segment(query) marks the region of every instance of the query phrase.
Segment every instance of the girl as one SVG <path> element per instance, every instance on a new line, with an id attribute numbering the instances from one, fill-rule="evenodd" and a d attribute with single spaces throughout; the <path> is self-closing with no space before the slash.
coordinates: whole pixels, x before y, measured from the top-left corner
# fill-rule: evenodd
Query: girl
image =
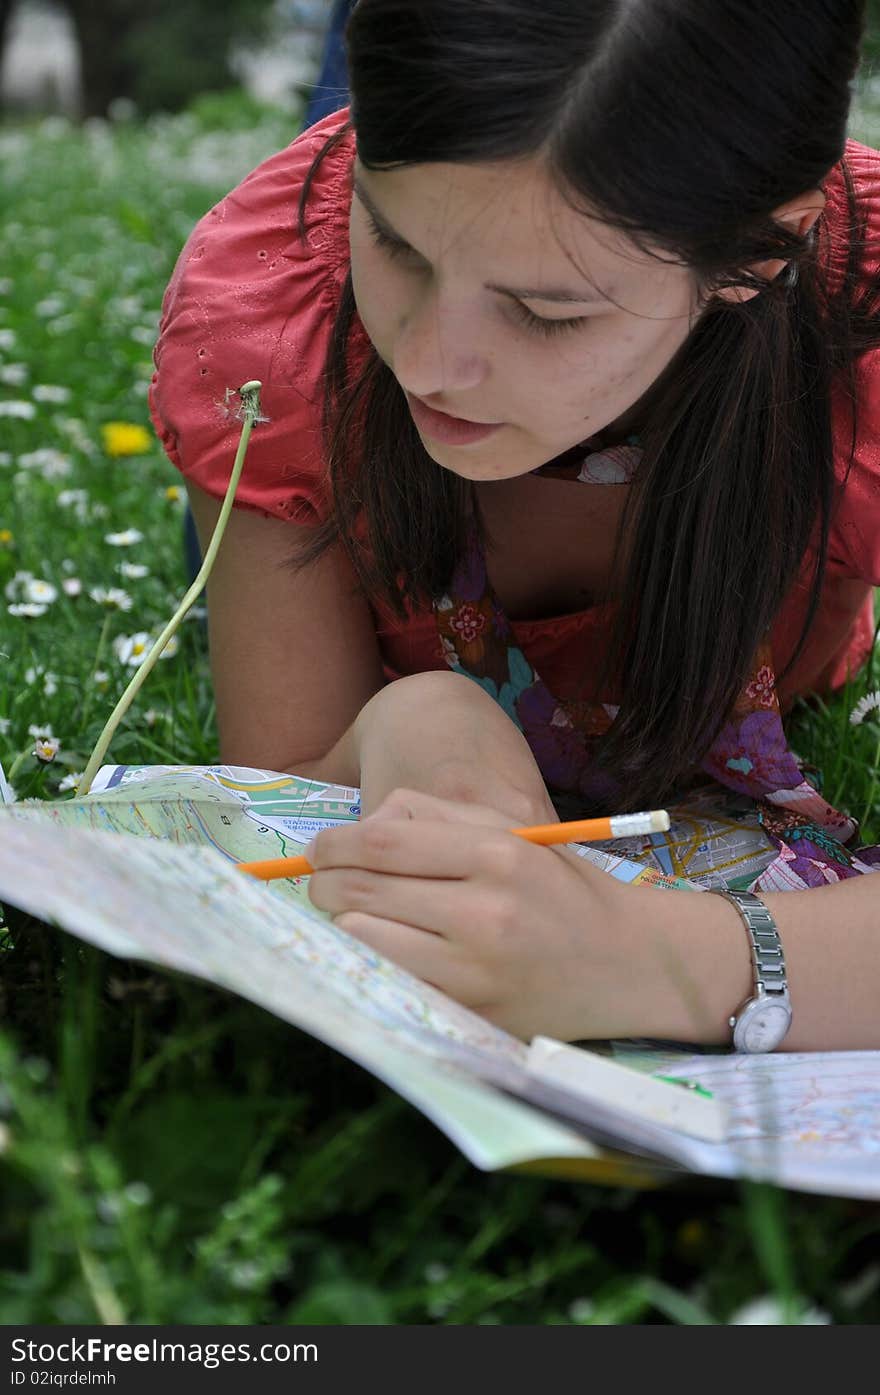
<path id="1" fill-rule="evenodd" d="M 435 0 L 359 0 L 346 32 L 353 101 L 257 169 L 195 228 L 166 293 L 151 404 L 165 449 L 185 475 L 203 547 L 218 515 L 238 435 L 226 390 L 261 378 L 263 412 L 209 590 L 210 644 L 223 760 L 362 786 L 364 819 L 317 837 L 309 895 L 344 928 L 510 1031 L 572 1039 L 646 1034 L 764 1050 L 880 1047 L 880 849 L 858 848 L 858 825 L 820 797 L 818 776 L 788 749 L 780 717 L 798 695 L 835 689 L 863 664 L 872 644 L 872 588 L 880 584 L 880 339 L 875 252 L 880 220 L 880 155 L 844 139 L 864 7 L 855 0 Z M 708 800 L 749 846 L 729 875 L 759 895 L 727 893 L 723 869 L 702 877 L 712 896 L 621 881 L 566 848 L 533 847 L 506 830 L 563 817 L 676 803 Z"/>

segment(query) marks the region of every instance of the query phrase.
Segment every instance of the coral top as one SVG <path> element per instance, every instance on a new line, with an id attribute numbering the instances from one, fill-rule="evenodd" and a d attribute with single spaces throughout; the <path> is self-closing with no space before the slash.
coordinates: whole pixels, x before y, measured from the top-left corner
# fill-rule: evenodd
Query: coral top
<path id="1" fill-rule="evenodd" d="M 348 221 L 354 138 L 350 132 L 323 161 L 309 193 L 306 246 L 297 235 L 297 203 L 305 175 L 322 141 L 348 118 L 346 109 L 320 122 L 261 165 L 199 222 L 183 249 L 165 295 L 149 407 L 164 448 L 174 464 L 208 494 L 223 497 L 241 427 L 224 406 L 226 392 L 255 377 L 263 382 L 262 404 L 269 421 L 253 433 L 236 505 L 305 525 L 325 518 L 329 503 L 322 489 L 321 376 L 339 293 L 349 265 Z M 784 707 L 799 693 L 832 689 L 861 667 L 870 649 L 873 630 L 873 588 L 880 585 L 880 350 L 865 354 L 858 364 L 859 434 L 850 474 L 832 524 L 827 572 L 819 612 L 800 660 L 779 688 Z M 607 641 L 609 607 L 600 605 L 556 617 L 509 621 L 517 644 L 561 700 L 572 696 L 591 650 L 598 656 Z M 387 678 L 447 667 L 431 605 L 400 622 L 378 601 L 372 611 Z M 880 255 L 880 153 L 849 141 L 846 154 L 867 219 L 869 247 L 863 269 L 866 280 L 877 272 Z M 846 256 L 844 183 L 836 168 L 826 180 L 827 208 L 820 221 L 821 253 L 830 279 L 839 274 Z M 806 611 L 810 558 L 781 608 L 772 633 L 773 668 L 779 673 L 793 651 Z M 848 415 L 838 394 L 834 402 L 837 474 L 842 479 L 848 459 Z M 361 326 L 354 344 L 368 342 Z"/>

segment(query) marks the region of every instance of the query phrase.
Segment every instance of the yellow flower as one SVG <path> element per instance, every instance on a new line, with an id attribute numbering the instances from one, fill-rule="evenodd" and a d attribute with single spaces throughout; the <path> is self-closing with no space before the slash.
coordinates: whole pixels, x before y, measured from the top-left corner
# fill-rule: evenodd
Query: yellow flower
<path id="1" fill-rule="evenodd" d="M 0 548 L 11 548 L 14 543 L 14 537 L 12 531 L 6 528 L 2 528 L 0 531 Z"/>
<path id="2" fill-rule="evenodd" d="M 166 488 L 165 495 L 166 499 L 171 502 L 178 502 L 181 497 L 181 491 L 178 485 L 171 485 Z"/>
<path id="3" fill-rule="evenodd" d="M 102 425 L 101 430 L 105 452 L 112 456 L 126 456 L 146 453 L 152 448 L 153 439 L 149 431 L 141 424 L 122 422 L 109 422 Z"/>

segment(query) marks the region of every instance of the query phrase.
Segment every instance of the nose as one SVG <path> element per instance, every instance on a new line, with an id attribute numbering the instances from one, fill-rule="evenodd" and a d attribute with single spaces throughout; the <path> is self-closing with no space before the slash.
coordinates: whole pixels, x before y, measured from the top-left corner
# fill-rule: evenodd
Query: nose
<path id="1" fill-rule="evenodd" d="M 449 395 L 478 387 L 485 381 L 488 368 L 487 358 L 473 347 L 473 320 L 466 307 L 442 303 L 435 287 L 422 287 L 418 298 L 409 305 L 399 320 L 393 349 L 393 370 L 401 386 L 418 397 L 427 398 L 435 394 Z"/>

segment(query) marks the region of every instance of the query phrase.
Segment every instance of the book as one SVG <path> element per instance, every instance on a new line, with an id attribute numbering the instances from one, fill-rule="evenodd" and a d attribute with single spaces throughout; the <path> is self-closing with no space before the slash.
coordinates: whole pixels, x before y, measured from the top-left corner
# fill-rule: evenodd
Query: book
<path id="1" fill-rule="evenodd" d="M 655 1185 L 694 1173 L 723 1178 L 756 1177 L 795 1189 L 880 1199 L 880 1051 L 743 1055 L 665 1043 L 562 1043 L 543 1036 L 524 1043 L 427 985 L 336 926 L 309 901 L 306 878 L 259 882 L 237 870 L 236 862 L 299 853 L 320 828 L 360 817 L 359 791 L 277 772 L 221 766 L 104 766 L 86 797 L 0 806 L 0 900 L 109 952 L 201 978 L 257 1003 L 368 1069 L 432 1120 L 479 1169 L 516 1169 L 629 1185 Z M 700 884 L 662 870 L 665 862 L 622 855 L 613 845 L 583 845 L 576 850 L 628 881 L 644 879 L 701 890 Z M 721 855 L 707 832 L 706 878 Z M 694 835 L 674 822 L 663 848 Z"/>

